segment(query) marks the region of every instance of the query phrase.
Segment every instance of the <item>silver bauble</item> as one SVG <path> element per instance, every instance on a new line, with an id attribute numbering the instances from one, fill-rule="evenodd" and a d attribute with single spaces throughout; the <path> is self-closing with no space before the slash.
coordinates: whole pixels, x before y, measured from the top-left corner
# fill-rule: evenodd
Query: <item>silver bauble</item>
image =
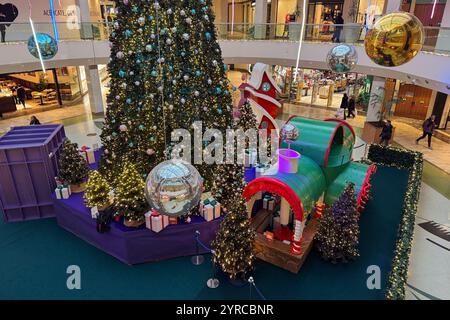
<path id="1" fill-rule="evenodd" d="M 357 64 L 358 60 L 357 53 L 353 46 L 345 44 L 339 44 L 331 49 L 328 53 L 326 59 L 327 63 L 332 71 L 338 73 L 342 73 L 349 72 Z"/>
<path id="2" fill-rule="evenodd" d="M 283 141 L 288 143 L 296 140 L 299 136 L 299 131 L 297 127 L 293 124 L 288 122 L 289 123 L 284 124 L 281 129 L 281 137 Z"/>
<path id="3" fill-rule="evenodd" d="M 179 216 L 187 214 L 199 203 L 202 191 L 203 180 L 195 167 L 187 162 L 177 159 L 171 159 L 163 162 L 156 166 L 149 174 L 146 181 L 145 194 L 147 200 L 151 207 L 161 214 L 171 216 Z"/>

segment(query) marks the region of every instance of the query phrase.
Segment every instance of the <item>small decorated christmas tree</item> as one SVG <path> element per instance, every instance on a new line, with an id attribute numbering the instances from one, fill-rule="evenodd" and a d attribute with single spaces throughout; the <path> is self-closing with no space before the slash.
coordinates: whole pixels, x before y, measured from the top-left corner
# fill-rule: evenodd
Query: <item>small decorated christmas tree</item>
<path id="1" fill-rule="evenodd" d="M 239 110 L 240 111 L 240 115 L 236 125 L 237 128 L 241 128 L 245 131 L 249 129 L 258 129 L 258 125 L 256 117 L 250 104 L 247 100 L 241 107 Z"/>
<path id="2" fill-rule="evenodd" d="M 76 143 L 72 143 L 69 139 L 66 139 L 63 145 L 59 161 L 59 179 L 65 183 L 72 185 L 72 192 L 78 192 L 84 190 L 77 190 L 77 186 L 84 183 L 87 177 L 89 170 L 89 168 L 85 160 L 79 152 L 78 150 L 78 146 Z"/>
<path id="3" fill-rule="evenodd" d="M 255 232 L 251 226 L 246 211 L 245 199 L 241 196 L 235 198 L 235 203 L 229 207 L 228 213 L 220 224 L 220 226 L 215 238 L 212 243 L 212 247 L 214 251 L 213 258 L 214 263 L 220 266 L 223 271 L 228 274 L 231 279 L 240 278 L 244 278 L 247 273 L 253 270 L 253 265 L 255 258 L 254 246 Z"/>
<path id="4" fill-rule="evenodd" d="M 315 238 L 317 247 L 323 258 L 334 263 L 341 261 L 346 262 L 351 259 L 356 259 L 359 255 L 358 245 L 359 243 L 359 226 L 358 222 L 359 218 L 356 205 L 356 197 L 353 183 L 348 183 L 342 194 L 331 207 L 327 209 L 321 218 L 318 230 Z"/>
<path id="5" fill-rule="evenodd" d="M 130 163 L 125 163 L 122 173 L 116 178 L 115 201 L 115 206 L 118 215 L 124 216 L 124 225 L 132 227 L 136 227 L 142 224 L 145 220 L 144 215 L 148 209 L 148 205 L 145 196 L 145 183 L 141 176 L 134 165 Z"/>
<path id="6" fill-rule="evenodd" d="M 85 202 L 88 207 L 92 207 L 97 206 L 100 210 L 104 209 L 109 206 L 111 201 L 110 196 L 110 186 L 106 179 L 96 170 L 89 172 L 89 178 L 87 183 L 86 190 L 84 196 Z"/>

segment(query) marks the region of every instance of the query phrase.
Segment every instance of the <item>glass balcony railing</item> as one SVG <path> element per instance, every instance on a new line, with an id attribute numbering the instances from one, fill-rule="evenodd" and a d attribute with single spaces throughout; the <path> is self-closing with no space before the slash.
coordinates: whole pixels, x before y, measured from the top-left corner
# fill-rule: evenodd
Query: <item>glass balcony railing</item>
<path id="1" fill-rule="evenodd" d="M 292 23 L 288 24 L 248 24 L 244 23 L 236 24 L 229 24 L 217 23 L 216 27 L 219 40 L 257 40 L 290 41 L 298 42 L 302 28 L 301 24 Z M 333 35 L 336 27 L 341 27 L 340 37 L 340 41 L 351 44 L 362 45 L 367 31 L 362 25 L 356 24 L 332 25 L 334 24 L 306 24 L 304 30 L 304 41 L 309 42 L 332 42 Z M 107 40 L 112 29 L 112 23 L 96 22 L 98 23 L 57 23 L 58 36 L 60 40 Z M 430 27 L 424 27 L 425 33 L 425 38 L 423 51 L 440 54 L 450 55 L 450 28 Z M 29 23 L 13 23 L 6 25 L 5 38 L 5 43 L 28 41 L 33 32 Z M 35 31 L 39 33 L 45 33 L 53 35 L 53 25 L 50 23 L 34 23 Z"/>

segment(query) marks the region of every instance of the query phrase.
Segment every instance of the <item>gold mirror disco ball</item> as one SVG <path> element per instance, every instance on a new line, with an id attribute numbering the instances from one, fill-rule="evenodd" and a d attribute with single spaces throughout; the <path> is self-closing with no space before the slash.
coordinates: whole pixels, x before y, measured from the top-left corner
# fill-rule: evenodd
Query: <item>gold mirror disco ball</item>
<path id="1" fill-rule="evenodd" d="M 413 59 L 421 49 L 424 41 L 424 30 L 421 22 L 415 16 L 405 12 L 395 12 L 387 15 L 380 18 L 366 35 L 365 40 L 365 50 L 367 54 L 373 61 L 379 65 L 390 67 L 399 66 Z"/>

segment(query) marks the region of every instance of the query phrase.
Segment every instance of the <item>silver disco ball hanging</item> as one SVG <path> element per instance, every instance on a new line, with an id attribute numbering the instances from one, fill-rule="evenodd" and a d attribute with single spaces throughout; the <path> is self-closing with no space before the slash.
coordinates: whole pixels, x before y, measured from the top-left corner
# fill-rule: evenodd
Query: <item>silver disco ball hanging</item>
<path id="1" fill-rule="evenodd" d="M 147 200 L 151 207 L 161 214 L 171 216 L 179 216 L 187 214 L 199 203 L 202 191 L 203 180 L 196 168 L 187 162 L 179 159 L 171 159 L 163 162 L 157 165 L 149 174 L 146 181 L 145 194 Z"/>
<path id="2" fill-rule="evenodd" d="M 356 50 L 352 46 L 345 44 L 341 44 L 332 48 L 328 53 L 326 59 L 327 63 L 332 71 L 338 73 L 342 73 L 349 72 L 357 64 L 358 58 Z"/>

